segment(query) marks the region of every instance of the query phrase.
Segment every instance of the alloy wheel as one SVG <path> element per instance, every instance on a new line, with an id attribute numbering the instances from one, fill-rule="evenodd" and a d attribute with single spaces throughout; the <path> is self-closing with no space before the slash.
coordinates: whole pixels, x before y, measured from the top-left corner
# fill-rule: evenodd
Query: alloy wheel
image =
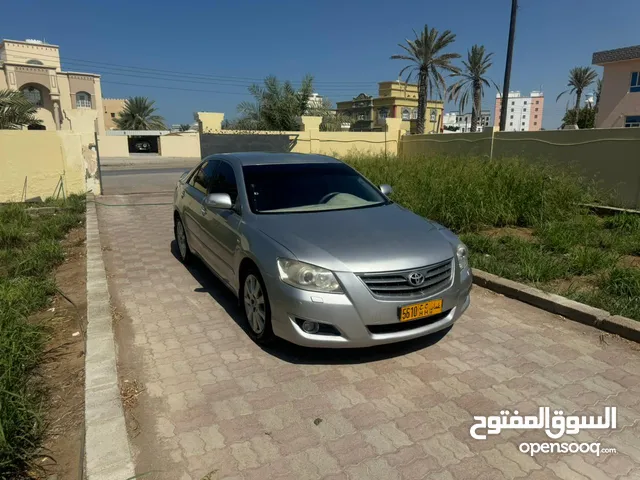
<path id="1" fill-rule="evenodd" d="M 186 236 L 182 222 L 178 221 L 176 225 L 176 238 L 178 245 L 180 254 L 182 259 L 185 259 L 187 256 L 187 243 Z"/>
<path id="2" fill-rule="evenodd" d="M 265 328 L 266 318 L 266 310 L 265 299 L 260 282 L 253 274 L 248 274 L 244 283 L 244 298 L 245 312 L 251 328 L 256 335 L 262 334 Z"/>

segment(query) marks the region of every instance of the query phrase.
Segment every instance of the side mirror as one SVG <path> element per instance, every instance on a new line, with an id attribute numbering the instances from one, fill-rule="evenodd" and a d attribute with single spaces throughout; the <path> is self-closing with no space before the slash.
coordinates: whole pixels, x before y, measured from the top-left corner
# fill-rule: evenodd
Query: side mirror
<path id="1" fill-rule="evenodd" d="M 387 184 L 380 185 L 380 191 L 386 196 L 387 196 L 393 192 L 393 190 L 391 186 Z"/>
<path id="2" fill-rule="evenodd" d="M 231 209 L 233 205 L 229 194 L 225 193 L 212 193 L 205 197 L 204 204 L 206 207 L 220 209 Z"/>

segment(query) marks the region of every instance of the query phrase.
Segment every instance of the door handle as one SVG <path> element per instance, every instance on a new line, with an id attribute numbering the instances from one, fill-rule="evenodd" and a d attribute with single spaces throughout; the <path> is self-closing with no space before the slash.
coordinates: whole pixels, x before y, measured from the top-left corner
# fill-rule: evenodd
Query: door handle
<path id="1" fill-rule="evenodd" d="M 207 210 L 203 204 L 201 207 L 201 213 L 202 215 L 206 215 L 207 211 Z"/>

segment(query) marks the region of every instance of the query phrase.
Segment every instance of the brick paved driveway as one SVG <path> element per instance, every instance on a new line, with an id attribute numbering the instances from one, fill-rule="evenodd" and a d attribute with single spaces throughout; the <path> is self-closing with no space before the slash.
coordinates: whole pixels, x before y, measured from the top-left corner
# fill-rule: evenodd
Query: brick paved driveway
<path id="1" fill-rule="evenodd" d="M 368 351 L 317 351 L 282 346 L 266 352 L 246 337 L 234 299 L 202 266 L 185 269 L 173 254 L 171 206 L 137 206 L 133 207 L 98 207 L 99 222 L 111 292 L 118 308 L 117 331 L 121 379 L 138 382 L 146 388 L 129 409 L 128 424 L 138 473 L 156 471 L 155 478 L 177 480 L 202 479 L 421 479 L 640 479 L 640 352 L 635 345 L 475 287 L 470 311 L 444 336 Z M 618 406 L 618 432 L 586 431 L 562 441 L 593 441 L 604 435 L 602 447 L 616 447 L 619 453 L 600 456 L 545 454 L 531 458 L 517 450 L 518 443 L 548 440 L 543 433 L 510 430 L 481 441 L 472 440 L 469 433 L 473 415 L 489 415 L 507 407 L 529 413 L 544 405 L 570 412 L 602 414 L 604 406 Z M 106 203 L 119 203 L 171 201 L 168 196 L 102 196 Z"/>

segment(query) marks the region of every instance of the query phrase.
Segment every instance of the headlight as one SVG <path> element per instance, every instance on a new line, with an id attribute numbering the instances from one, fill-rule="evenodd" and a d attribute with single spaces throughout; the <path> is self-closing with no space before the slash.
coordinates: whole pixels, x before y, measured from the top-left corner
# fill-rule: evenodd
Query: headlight
<path id="1" fill-rule="evenodd" d="M 467 248 L 454 233 L 449 230 L 436 222 L 431 222 L 438 230 L 442 234 L 444 238 L 450 242 L 453 246 L 457 245 L 456 250 L 456 254 L 460 270 L 464 270 L 469 268 L 468 252 Z"/>
<path id="2" fill-rule="evenodd" d="M 469 267 L 468 255 L 468 251 L 465 245 L 461 243 L 456 249 L 456 253 L 458 261 L 459 269 L 464 270 Z"/>
<path id="3" fill-rule="evenodd" d="M 342 290 L 335 276 L 331 271 L 306 263 L 280 257 L 277 261 L 281 281 L 297 288 L 313 291 L 331 293 L 342 293 Z"/>

